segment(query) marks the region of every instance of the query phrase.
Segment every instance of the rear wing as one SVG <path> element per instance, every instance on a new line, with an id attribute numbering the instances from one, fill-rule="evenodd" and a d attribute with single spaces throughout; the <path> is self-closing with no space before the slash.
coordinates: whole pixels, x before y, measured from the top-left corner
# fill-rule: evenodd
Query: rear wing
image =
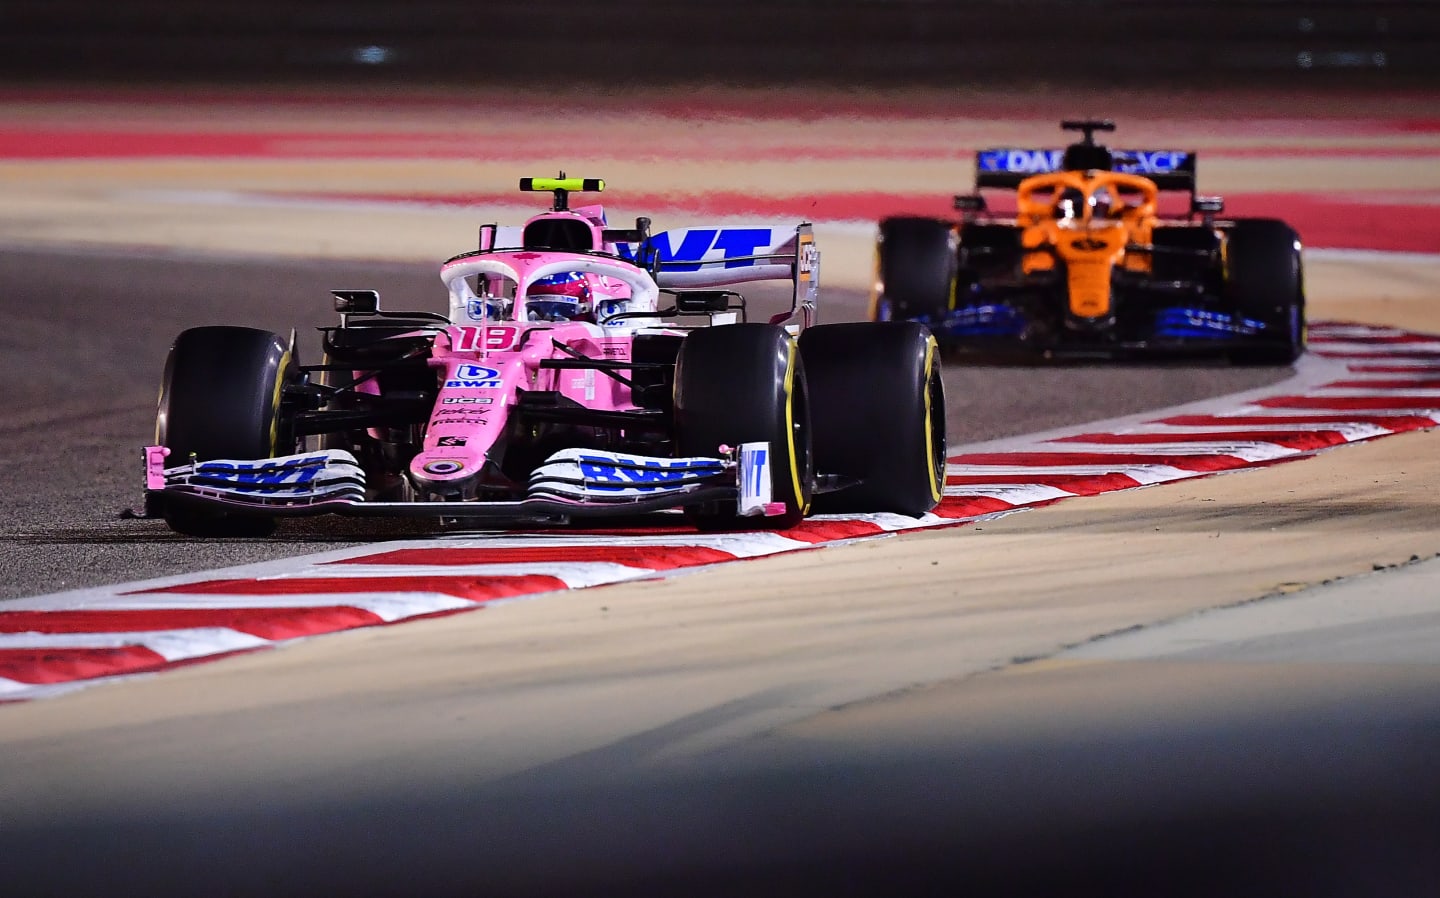
<path id="1" fill-rule="evenodd" d="M 782 323 L 800 317 L 806 327 L 813 321 L 819 285 L 820 255 L 814 239 L 812 224 L 807 222 L 793 227 L 747 226 L 679 228 L 657 233 L 640 242 L 616 243 L 616 254 L 650 271 L 661 288 L 713 288 L 760 280 L 791 280 L 793 284 L 791 310 L 771 323 Z"/>
<path id="2" fill-rule="evenodd" d="M 976 155 L 976 188 L 1015 189 L 1026 177 L 1065 170 L 1064 159 L 1066 151 L 1062 149 L 992 148 L 979 151 Z M 1197 155 L 1194 151 L 1110 149 L 1110 170 L 1145 177 L 1153 181 L 1158 189 L 1195 192 Z"/>

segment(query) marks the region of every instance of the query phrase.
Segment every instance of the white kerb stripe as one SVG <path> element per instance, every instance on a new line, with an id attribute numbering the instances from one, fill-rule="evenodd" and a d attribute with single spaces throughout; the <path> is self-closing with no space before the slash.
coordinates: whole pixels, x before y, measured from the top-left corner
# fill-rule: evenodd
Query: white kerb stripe
<path id="1" fill-rule="evenodd" d="M 452 596 L 435 594 L 368 594 L 358 598 L 349 594 L 341 601 L 316 601 L 316 594 L 270 595 L 249 595 L 198 593 L 168 593 L 118 595 L 87 604 L 87 609 L 102 610 L 146 610 L 212 608 L 303 608 L 338 605 L 360 609 L 373 614 L 385 621 L 393 621 L 424 614 L 457 609 L 476 607 L 478 603 Z"/>
<path id="2" fill-rule="evenodd" d="M 1140 454 L 1162 456 L 1198 456 L 1231 457 L 1250 462 L 1262 461 L 1295 454 L 1298 450 L 1263 441 L 1246 441 L 1230 443 L 1210 442 L 1144 443 L 1080 443 L 1070 442 L 1053 445 L 1062 446 L 1067 451 L 1074 451 L 1092 454 Z"/>
<path id="3" fill-rule="evenodd" d="M 1280 422 L 1268 423 L 1263 420 L 1258 420 L 1252 423 L 1207 425 L 1179 425 L 1155 424 L 1122 432 L 1126 434 L 1153 434 L 1158 435 L 1196 433 L 1244 433 L 1257 431 L 1306 433 L 1323 432 L 1337 432 L 1348 441 L 1359 440 L 1391 433 L 1390 429 L 1367 423 L 1349 422 L 1302 424 Z"/>
<path id="4" fill-rule="evenodd" d="M 372 547 L 370 552 L 351 557 L 362 557 L 366 554 L 380 554 L 413 549 L 478 549 L 589 547 L 610 545 L 626 548 L 650 546 L 664 546 L 709 548 L 742 557 L 813 547 L 813 543 L 788 538 L 776 533 L 756 532 L 727 534 L 637 534 L 633 536 L 599 535 L 554 536 L 550 535 L 477 537 L 461 536 L 425 541 L 409 541 L 378 544 Z M 340 565 L 326 565 L 327 570 Z"/>
<path id="5" fill-rule="evenodd" d="M 1440 388 L 1428 387 L 1418 387 L 1375 389 L 1355 387 L 1320 387 L 1307 391 L 1304 396 L 1321 398 L 1429 398 L 1440 400 Z"/>
<path id="6" fill-rule="evenodd" d="M 0 633 L 0 649 L 35 648 L 64 649 L 143 647 L 156 653 L 169 662 L 214 654 L 261 647 L 274 644 L 270 640 L 226 628 L 208 627 L 162 631 L 80 633 L 47 634 L 41 633 Z"/>
<path id="7" fill-rule="evenodd" d="M 1018 483 L 1012 484 L 988 483 L 990 484 L 958 484 L 946 486 L 943 493 L 948 497 L 964 497 L 993 498 L 1019 506 L 1072 497 L 1078 494 L 1047 485 Z"/>
<path id="8" fill-rule="evenodd" d="M 1260 417 L 1271 416 L 1295 416 L 1299 415 L 1318 416 L 1330 415 L 1343 417 L 1349 415 L 1357 417 L 1402 417 L 1409 416 L 1428 417 L 1424 409 L 1408 408 L 1370 408 L 1360 409 L 1337 407 L 1321 407 L 1306 405 L 1304 406 L 1244 406 L 1229 414 Z M 1317 425 L 1317 429 L 1332 426 L 1327 424 Z"/>
<path id="9" fill-rule="evenodd" d="M 409 564 L 378 564 L 348 563 L 280 578 L 290 582 L 312 577 L 323 577 L 330 580 L 381 577 L 394 580 L 396 589 L 405 590 L 412 578 L 444 576 L 467 577 L 495 577 L 550 576 L 559 579 L 570 588 L 580 588 L 648 576 L 656 571 L 610 562 L 532 562 L 521 564 L 485 565 Z M 458 598 L 458 607 L 475 603 Z M 418 596 L 425 592 L 411 588 L 410 592 Z M 338 604 L 356 604 L 345 601 Z"/>
<path id="10" fill-rule="evenodd" d="M 947 476 L 987 476 L 1000 475 L 1011 477 L 1046 475 L 1077 475 L 1090 476 L 1123 475 L 1143 484 L 1156 483 L 1196 476 L 1204 472 L 1191 471 L 1160 464 L 1152 465 L 1008 465 L 1002 464 L 990 465 L 952 464 L 947 466 Z"/>

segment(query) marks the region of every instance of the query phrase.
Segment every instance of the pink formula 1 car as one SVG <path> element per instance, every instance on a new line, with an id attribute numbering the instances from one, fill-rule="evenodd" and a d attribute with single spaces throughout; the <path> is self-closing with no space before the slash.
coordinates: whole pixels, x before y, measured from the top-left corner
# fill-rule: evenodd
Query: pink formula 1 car
<path id="1" fill-rule="evenodd" d="M 904 322 L 814 325 L 820 260 L 810 227 L 711 227 L 650 234 L 648 218 L 631 229 L 610 229 L 600 205 L 568 208 L 571 192 L 603 190 L 603 181 L 561 178 L 523 180 L 521 190 L 554 192 L 554 206 L 518 227 L 482 226 L 478 250 L 453 257 L 440 270 L 449 294 L 448 312 L 382 310 L 374 291 L 334 290 L 339 325 L 322 328 L 321 364 L 301 365 L 294 342 L 251 328 L 217 326 L 188 329 L 176 339 L 166 363 L 154 446 L 147 447 L 147 508 L 179 532 L 197 535 L 264 535 L 279 517 L 325 513 L 422 517 L 479 523 L 535 524 L 679 509 L 699 528 L 788 527 L 813 512 L 893 512 L 918 517 L 939 503 L 946 457 L 944 401 L 935 341 L 921 324 Z M 792 280 L 790 309 L 765 321 L 748 321 L 746 298 L 729 288 L 747 281 Z"/>

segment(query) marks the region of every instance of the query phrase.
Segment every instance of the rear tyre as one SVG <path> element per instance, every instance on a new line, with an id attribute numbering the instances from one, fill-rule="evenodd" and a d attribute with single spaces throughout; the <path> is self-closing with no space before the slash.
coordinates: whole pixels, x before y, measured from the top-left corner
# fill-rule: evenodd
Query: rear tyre
<path id="1" fill-rule="evenodd" d="M 1239 315 L 1263 323 L 1264 329 L 1257 344 L 1232 353 L 1234 361 L 1257 364 L 1291 364 L 1304 352 L 1306 330 L 1302 264 L 1299 235 L 1284 221 L 1273 219 L 1241 219 L 1230 229 L 1226 246 L 1225 295 Z"/>
<path id="2" fill-rule="evenodd" d="M 199 461 L 215 459 L 260 459 L 293 453 L 298 448 L 291 421 L 282 409 L 281 394 L 284 385 L 297 377 L 299 371 L 286 343 L 273 333 L 244 327 L 213 326 L 188 329 L 180 334 L 171 348 L 163 377 L 156 429 L 156 442 L 171 449 L 170 465 L 186 464 L 192 454 Z M 265 536 L 274 530 L 273 518 L 190 508 L 166 501 L 160 511 L 173 531 L 194 536 Z"/>
<path id="3" fill-rule="evenodd" d="M 912 322 L 826 324 L 805 330 L 799 341 L 810 390 L 810 405 L 816 472 L 860 481 L 835 492 L 816 494 L 814 504 L 816 513 L 892 512 L 917 517 L 933 509 L 941 501 L 947 453 L 944 392 L 937 343 L 924 327 Z"/>
<path id="4" fill-rule="evenodd" d="M 745 442 L 768 442 L 771 448 L 772 500 L 785 505 L 782 515 L 762 517 L 739 517 L 734 503 L 729 502 L 686 509 L 687 518 L 701 530 L 794 526 L 809 512 L 814 479 L 805 371 L 794 340 L 778 325 L 743 323 L 699 329 L 685 336 L 677 357 L 674 399 L 677 456 L 715 456 L 721 444 L 736 447 Z"/>
<path id="5" fill-rule="evenodd" d="M 916 217 L 895 217 L 880 222 L 877 253 L 878 302 L 888 305 L 890 319 L 924 319 L 937 325 L 952 308 L 957 262 L 953 225 L 942 220 Z"/>

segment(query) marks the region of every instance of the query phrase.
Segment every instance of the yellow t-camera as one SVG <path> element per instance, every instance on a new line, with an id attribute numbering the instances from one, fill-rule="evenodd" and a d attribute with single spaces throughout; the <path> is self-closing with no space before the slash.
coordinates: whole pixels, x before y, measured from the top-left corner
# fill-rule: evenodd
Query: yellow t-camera
<path id="1" fill-rule="evenodd" d="M 520 183 L 520 191 L 539 192 L 562 190 L 569 192 L 601 192 L 604 188 L 604 179 L 560 178 L 521 178 Z"/>

